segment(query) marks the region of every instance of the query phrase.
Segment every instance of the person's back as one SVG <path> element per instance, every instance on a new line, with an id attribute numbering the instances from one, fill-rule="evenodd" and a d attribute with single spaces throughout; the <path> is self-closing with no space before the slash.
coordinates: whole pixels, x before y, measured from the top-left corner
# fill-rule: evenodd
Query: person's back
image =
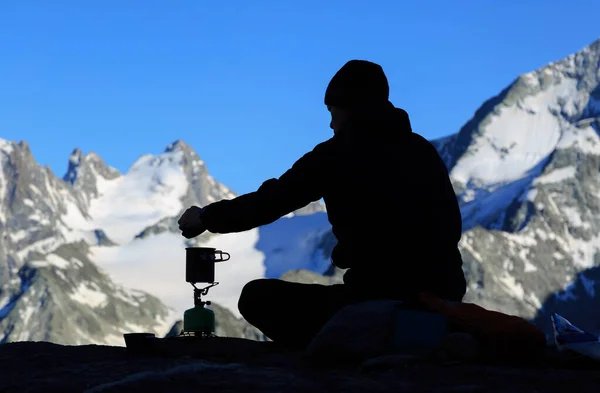
<path id="1" fill-rule="evenodd" d="M 407 113 L 387 102 L 387 90 L 380 94 L 386 102 L 377 107 L 365 111 L 360 105 L 351 106 L 337 99 L 334 92 L 337 87 L 335 77 L 329 87 L 325 102 L 330 107 L 343 108 L 350 106 L 343 123 L 338 128 L 329 152 L 335 156 L 329 162 L 329 182 L 325 184 L 324 197 L 333 231 L 338 241 L 332 256 L 334 264 L 342 268 L 350 268 L 344 278 L 346 284 L 396 297 L 410 297 L 420 291 L 429 291 L 451 300 L 462 300 L 466 287 L 458 245 L 462 230 L 460 210 L 446 167 L 432 144 L 413 131 Z M 346 87 L 344 98 L 349 95 Z M 366 90 L 360 86 L 355 90 Z"/>
<path id="2" fill-rule="evenodd" d="M 444 165 L 431 143 L 406 129 L 400 129 L 396 132 L 407 134 L 393 138 L 378 136 L 349 137 L 344 150 L 344 156 L 336 167 L 324 199 L 338 245 L 333 253 L 333 263 L 342 268 L 352 268 L 345 276 L 345 283 L 384 289 L 385 293 L 398 294 L 420 290 L 431 290 L 443 297 L 460 301 L 465 291 L 464 277 L 462 273 L 462 261 L 457 247 L 461 234 L 461 218 L 458 204 Z"/>

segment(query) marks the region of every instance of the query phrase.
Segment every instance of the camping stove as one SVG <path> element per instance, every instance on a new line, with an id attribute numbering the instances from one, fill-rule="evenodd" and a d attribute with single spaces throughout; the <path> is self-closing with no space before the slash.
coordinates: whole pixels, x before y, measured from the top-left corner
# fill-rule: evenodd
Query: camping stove
<path id="1" fill-rule="evenodd" d="M 196 247 L 188 247 L 186 250 L 186 282 L 188 282 L 194 287 L 194 307 L 185 311 L 183 318 L 183 328 L 178 337 L 196 337 L 200 338 L 215 337 L 215 312 L 204 306 L 209 306 L 212 302 L 203 300 L 202 297 L 207 295 L 209 289 L 219 284 L 215 280 L 215 262 L 221 262 L 229 260 L 230 254 L 214 248 Z M 196 287 L 195 283 L 209 283 L 208 287 L 200 288 Z"/>
<path id="2" fill-rule="evenodd" d="M 215 337 L 215 315 L 214 311 L 204 306 L 209 306 L 212 302 L 202 300 L 202 296 L 207 295 L 209 289 L 214 286 L 218 285 L 218 282 L 214 282 L 210 285 L 201 289 L 196 287 L 193 282 L 191 284 L 194 289 L 194 307 L 189 309 L 184 312 L 183 321 L 183 328 L 179 336 L 196 337 L 202 338 Z"/>

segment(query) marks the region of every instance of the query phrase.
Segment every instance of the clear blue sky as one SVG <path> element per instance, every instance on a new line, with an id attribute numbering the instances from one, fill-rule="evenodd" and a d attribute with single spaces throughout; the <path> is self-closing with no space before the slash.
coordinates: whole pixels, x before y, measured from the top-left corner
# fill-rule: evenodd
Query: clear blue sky
<path id="1" fill-rule="evenodd" d="M 253 191 L 265 178 L 278 176 L 312 146 L 330 137 L 328 112 L 323 104 L 324 89 L 331 76 L 349 59 L 358 58 L 379 62 L 390 79 L 391 101 L 409 111 L 415 131 L 430 139 L 456 132 L 484 100 L 498 93 L 518 75 L 573 53 L 600 37 L 596 16 L 600 14 L 600 1 L 516 0 L 399 1 L 247 0 L 97 0 L 91 1 L 0 0 L 0 138 L 28 141 L 37 160 L 62 177 L 72 148 L 98 152 L 109 164 L 124 172 L 143 153 L 160 153 L 172 140 L 183 139 L 206 161 L 210 173 L 237 192 Z"/>

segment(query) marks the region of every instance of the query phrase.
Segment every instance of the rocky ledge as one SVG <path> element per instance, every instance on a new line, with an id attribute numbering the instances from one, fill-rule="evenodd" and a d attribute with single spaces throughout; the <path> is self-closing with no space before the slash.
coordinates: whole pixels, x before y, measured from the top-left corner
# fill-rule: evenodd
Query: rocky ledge
<path id="1" fill-rule="evenodd" d="M 319 363 L 310 360 L 302 353 L 281 348 L 274 343 L 232 338 L 209 338 L 200 340 L 163 341 L 164 349 L 152 354 L 133 353 L 124 347 L 88 345 L 80 346 L 66 346 L 43 342 L 19 342 L 0 345 L 0 392 L 134 392 L 240 392 L 245 391 L 274 392 L 439 392 L 580 392 L 597 392 L 600 387 L 599 363 L 581 359 L 567 358 L 553 354 L 524 365 L 493 365 L 428 360 L 411 357 L 391 356 L 374 358 L 355 364 L 336 365 Z"/>

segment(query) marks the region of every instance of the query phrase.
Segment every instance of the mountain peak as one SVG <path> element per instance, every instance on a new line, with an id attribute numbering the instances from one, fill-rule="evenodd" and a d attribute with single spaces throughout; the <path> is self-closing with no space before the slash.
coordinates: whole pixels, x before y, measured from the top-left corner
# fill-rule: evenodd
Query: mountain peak
<path id="1" fill-rule="evenodd" d="M 194 149 L 187 143 L 180 139 L 178 139 L 166 146 L 164 150 L 163 155 L 170 156 L 174 154 L 179 157 L 180 163 L 185 166 L 186 165 L 191 165 L 199 167 L 204 167 L 204 162 L 198 155 Z"/>
<path id="2" fill-rule="evenodd" d="M 80 148 L 76 147 L 77 148 L 74 148 L 69 157 L 69 163 L 71 163 L 74 165 L 79 165 L 83 159 L 84 155 Z"/>
<path id="3" fill-rule="evenodd" d="M 521 75 L 498 95 L 485 102 L 476 112 L 473 118 L 465 124 L 454 139 L 452 147 L 443 146 L 445 157 L 449 154 L 453 157 L 447 160 L 452 179 L 459 194 L 467 186 L 481 189 L 490 188 L 524 178 L 557 148 L 564 148 L 576 145 L 588 152 L 594 144 L 586 141 L 590 138 L 594 139 L 596 132 L 583 126 L 582 121 L 592 122 L 600 115 L 598 93 L 600 82 L 600 40 L 596 40 L 584 48 L 535 70 Z"/>
<path id="4" fill-rule="evenodd" d="M 71 153 L 69 159 L 67 173 L 63 176 L 63 180 L 71 184 L 75 184 L 79 177 L 81 168 L 85 166 L 93 167 L 96 172 L 107 179 L 112 179 L 119 176 L 121 174 L 115 169 L 107 166 L 99 155 L 93 152 L 86 154 L 84 154 L 80 148 L 76 147 Z"/>
<path id="5" fill-rule="evenodd" d="M 79 147 L 74 148 L 69 157 L 67 173 L 63 176 L 63 180 L 73 185 L 76 180 L 79 168 L 84 158 L 84 155 Z"/>
<path id="6" fill-rule="evenodd" d="M 166 153 L 177 151 L 187 152 L 192 150 L 191 146 L 187 144 L 187 143 L 180 139 L 179 139 L 167 145 L 167 146 L 164 151 Z"/>
<path id="7" fill-rule="evenodd" d="M 586 90 L 591 91 L 596 88 L 600 80 L 598 73 L 600 66 L 600 39 L 597 40 L 577 51 L 561 59 L 552 62 L 531 72 L 521 75 L 518 79 L 518 81 L 530 87 L 535 86 L 544 90 L 554 85 L 555 86 L 561 84 L 564 79 L 569 79 L 577 81 L 576 90 Z"/>

